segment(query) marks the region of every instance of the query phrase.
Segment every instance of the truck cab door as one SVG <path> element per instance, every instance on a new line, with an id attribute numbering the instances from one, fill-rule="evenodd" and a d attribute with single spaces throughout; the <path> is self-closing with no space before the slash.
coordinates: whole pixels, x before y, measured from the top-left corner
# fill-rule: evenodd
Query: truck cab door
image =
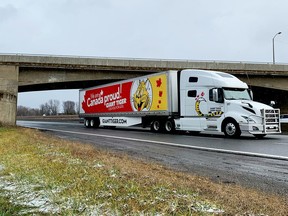
<path id="1" fill-rule="evenodd" d="M 209 90 L 209 102 L 207 103 L 208 105 L 208 117 L 221 117 L 221 116 L 224 112 L 224 99 L 223 90 L 220 88 L 214 88 Z"/>
<path id="2" fill-rule="evenodd" d="M 201 117 L 206 116 L 208 112 L 207 109 L 208 93 L 206 90 L 202 89 L 189 89 L 191 90 L 187 90 L 185 97 L 185 112 L 186 116 L 195 117 Z"/>

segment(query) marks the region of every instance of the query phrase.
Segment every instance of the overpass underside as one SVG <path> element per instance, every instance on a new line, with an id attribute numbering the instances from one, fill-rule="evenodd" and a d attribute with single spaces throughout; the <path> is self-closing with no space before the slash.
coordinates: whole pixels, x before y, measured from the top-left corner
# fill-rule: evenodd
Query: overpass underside
<path id="1" fill-rule="evenodd" d="M 147 75 L 147 73 L 154 73 L 162 70 L 151 70 L 147 71 L 143 70 L 114 70 L 98 70 L 89 69 L 91 70 L 83 69 L 70 69 L 52 68 L 54 69 L 44 68 L 41 69 L 37 68 L 19 68 L 19 92 L 60 89 L 70 89 L 87 88 L 87 87 L 99 85 L 115 81 L 137 77 Z M 288 91 L 288 76 L 280 75 L 266 74 L 268 75 L 262 74 L 256 75 L 254 74 L 250 75 L 243 71 L 225 71 L 236 76 L 243 81 L 250 85 L 255 86 Z"/>
<path id="2" fill-rule="evenodd" d="M 19 92 L 36 91 L 45 90 L 68 89 L 77 89 L 90 87 L 124 79 L 127 79 L 145 75 L 148 72 L 138 71 L 109 70 L 98 70 L 76 69 L 63 69 L 59 68 L 55 69 L 44 68 L 42 69 L 24 68 L 20 68 L 19 77 Z"/>
<path id="3" fill-rule="evenodd" d="M 19 86 L 18 91 L 21 92 L 34 91 L 68 89 L 78 89 L 91 87 L 125 79 L 127 79 L 147 75 L 147 73 L 159 72 L 156 69 L 155 71 L 149 70 L 148 72 L 135 70 L 131 71 L 127 70 L 110 70 L 64 69 L 51 69 L 45 68 L 40 70 L 32 68 L 20 68 L 19 77 Z M 243 71 L 230 72 L 249 85 L 252 89 L 254 93 L 254 100 L 270 105 L 271 100 L 276 102 L 276 106 L 280 108 L 282 113 L 288 113 L 288 77 L 280 75 L 267 74 L 269 75 L 256 75 L 254 74 L 250 75 Z"/>
<path id="4" fill-rule="evenodd" d="M 280 108 L 281 112 L 287 114 L 288 112 L 288 77 L 284 76 L 270 76 L 272 75 L 264 76 L 265 75 L 259 76 L 239 76 L 238 74 L 238 78 L 247 83 L 253 91 L 254 95 L 254 100 L 257 101 L 264 103 L 269 105 L 271 101 L 275 101 L 276 102 L 275 107 Z"/>

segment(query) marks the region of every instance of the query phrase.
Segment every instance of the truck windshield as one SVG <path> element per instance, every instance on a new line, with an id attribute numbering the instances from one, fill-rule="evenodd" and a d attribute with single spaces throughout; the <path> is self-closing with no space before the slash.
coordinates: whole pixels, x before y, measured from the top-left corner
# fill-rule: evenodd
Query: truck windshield
<path id="1" fill-rule="evenodd" d="M 230 100 L 251 100 L 250 93 L 249 95 L 248 89 L 232 88 L 223 88 L 224 95 L 225 99 Z"/>

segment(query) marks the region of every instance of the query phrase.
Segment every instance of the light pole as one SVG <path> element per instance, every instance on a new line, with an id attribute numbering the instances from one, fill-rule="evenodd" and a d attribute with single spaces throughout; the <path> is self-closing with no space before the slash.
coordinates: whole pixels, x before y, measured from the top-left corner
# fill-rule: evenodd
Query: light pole
<path id="1" fill-rule="evenodd" d="M 276 33 L 272 40 L 273 50 L 273 64 L 275 64 L 275 51 L 274 44 L 274 40 L 276 36 L 282 33 L 283 32 L 280 32 Z"/>

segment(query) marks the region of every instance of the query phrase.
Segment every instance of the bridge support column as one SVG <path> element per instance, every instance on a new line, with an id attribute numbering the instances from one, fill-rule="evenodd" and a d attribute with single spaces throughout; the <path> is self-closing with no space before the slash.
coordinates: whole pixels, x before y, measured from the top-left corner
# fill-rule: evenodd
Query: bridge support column
<path id="1" fill-rule="evenodd" d="M 18 83 L 19 67 L 15 66 L 12 66 L 0 65 L 0 124 L 7 125 L 16 125 L 17 102 L 18 87 Z"/>

